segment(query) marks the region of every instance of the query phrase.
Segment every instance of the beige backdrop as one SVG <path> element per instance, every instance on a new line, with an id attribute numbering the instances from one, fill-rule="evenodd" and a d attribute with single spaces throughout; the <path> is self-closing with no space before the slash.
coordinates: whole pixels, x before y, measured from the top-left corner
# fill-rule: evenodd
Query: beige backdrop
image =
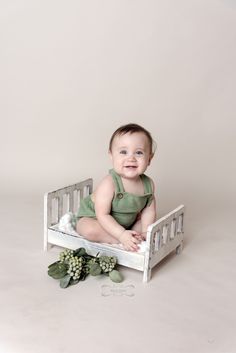
<path id="1" fill-rule="evenodd" d="M 0 218 L 1 231 L 0 256 L 0 299 L 1 307 L 0 330 L 0 353 L 78 353 L 82 348 L 88 352 L 105 353 L 135 352 L 142 353 L 148 348 L 148 353 L 236 353 L 236 322 L 235 309 L 236 287 L 235 213 L 236 89 L 236 0 L 0 0 Z M 93 176 L 96 184 L 107 172 L 110 166 L 107 150 L 111 134 L 119 125 L 135 121 L 150 130 L 158 145 L 157 152 L 149 171 L 157 185 L 159 216 L 182 203 L 186 204 L 184 250 L 181 256 L 170 255 L 152 271 L 152 278 L 148 285 L 143 285 L 141 272 L 121 266 L 125 281 L 114 285 L 109 279 L 91 276 L 84 282 L 64 290 L 46 274 L 47 266 L 58 259 L 60 248 L 55 247 L 43 253 L 43 193 Z M 103 294 L 104 285 L 111 289 L 108 297 Z M 132 297 L 128 296 L 127 289 L 130 284 L 134 292 Z"/>
<path id="2" fill-rule="evenodd" d="M 2 1 L 0 14 L 1 24 L 1 81 L 0 85 L 1 105 L 1 125 L 0 154 L 1 164 L 0 185 L 2 193 L 36 193 L 42 196 L 44 192 L 73 183 L 92 176 L 96 184 L 111 166 L 106 152 L 111 133 L 121 124 L 132 122 L 141 124 L 151 131 L 159 147 L 149 172 L 156 182 L 160 211 L 165 211 L 183 202 L 193 211 L 206 206 L 208 210 L 218 205 L 222 208 L 235 206 L 235 152 L 236 26 L 236 6 L 233 0 L 129 1 L 35 1 Z"/>

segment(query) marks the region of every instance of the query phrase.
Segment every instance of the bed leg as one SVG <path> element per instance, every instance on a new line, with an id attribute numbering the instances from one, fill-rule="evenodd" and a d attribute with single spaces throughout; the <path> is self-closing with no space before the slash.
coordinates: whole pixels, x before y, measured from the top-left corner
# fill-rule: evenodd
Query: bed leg
<path id="1" fill-rule="evenodd" d="M 46 252 L 50 250 L 53 246 L 53 244 L 47 243 L 45 244 L 44 245 L 44 251 Z"/>
<path id="2" fill-rule="evenodd" d="M 150 225 L 147 230 L 146 243 L 146 247 L 144 263 L 143 274 L 143 283 L 146 283 L 150 281 L 151 277 L 151 266 L 150 266 L 152 250 L 153 238 L 153 225 Z"/>
<path id="3" fill-rule="evenodd" d="M 46 252 L 51 249 L 52 246 L 53 245 L 48 242 L 48 237 L 47 230 L 44 234 L 44 245 L 43 243 L 44 251 Z"/>
<path id="4" fill-rule="evenodd" d="M 45 252 L 49 250 L 49 245 L 47 241 L 47 235 L 45 235 L 44 238 L 44 250 Z"/>
<path id="5" fill-rule="evenodd" d="M 143 283 L 146 283 L 150 281 L 151 277 L 151 269 L 149 266 L 148 269 L 145 269 L 143 275 Z"/>
<path id="6" fill-rule="evenodd" d="M 176 248 L 176 253 L 177 255 L 181 254 L 181 253 L 183 249 L 183 241 L 181 241 L 181 242 Z"/>

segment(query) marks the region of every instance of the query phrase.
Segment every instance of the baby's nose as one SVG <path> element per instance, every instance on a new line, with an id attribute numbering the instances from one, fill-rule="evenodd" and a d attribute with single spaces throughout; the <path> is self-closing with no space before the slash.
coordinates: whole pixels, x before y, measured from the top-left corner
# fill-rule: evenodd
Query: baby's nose
<path id="1" fill-rule="evenodd" d="M 135 159 L 135 154 L 131 153 L 128 155 L 128 159 L 131 160 L 135 160 L 136 158 Z"/>

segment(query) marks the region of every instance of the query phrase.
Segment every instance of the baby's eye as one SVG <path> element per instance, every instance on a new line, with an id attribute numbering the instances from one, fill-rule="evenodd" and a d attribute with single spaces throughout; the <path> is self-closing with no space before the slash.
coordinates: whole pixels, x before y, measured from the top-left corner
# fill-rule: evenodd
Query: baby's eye
<path id="1" fill-rule="evenodd" d="M 142 151 L 138 151 L 135 153 L 139 156 L 143 155 L 143 152 Z"/>
<path id="2" fill-rule="evenodd" d="M 126 150 L 122 150 L 121 149 L 120 154 L 125 154 L 123 155 L 127 154 L 127 151 Z"/>

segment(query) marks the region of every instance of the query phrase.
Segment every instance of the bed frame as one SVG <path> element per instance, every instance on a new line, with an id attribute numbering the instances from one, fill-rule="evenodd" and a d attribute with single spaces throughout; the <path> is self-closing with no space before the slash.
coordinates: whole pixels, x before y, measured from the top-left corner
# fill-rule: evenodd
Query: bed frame
<path id="1" fill-rule="evenodd" d="M 151 269 L 175 249 L 177 255 L 182 251 L 183 243 L 184 207 L 185 206 L 181 205 L 163 217 L 159 219 L 148 227 L 146 241 L 146 248 L 144 252 L 130 252 L 109 244 L 92 242 L 79 235 L 78 236 L 56 229 L 55 226 L 66 212 L 76 212 L 79 206 L 81 199 L 92 193 L 93 187 L 93 179 L 86 180 L 45 194 L 44 199 L 44 250 L 47 251 L 51 245 L 56 245 L 64 248 L 75 249 L 80 247 L 84 247 L 88 253 L 95 256 L 99 251 L 100 255 L 116 256 L 118 264 L 132 268 L 143 272 L 143 282 L 148 282 L 151 277 Z"/>

